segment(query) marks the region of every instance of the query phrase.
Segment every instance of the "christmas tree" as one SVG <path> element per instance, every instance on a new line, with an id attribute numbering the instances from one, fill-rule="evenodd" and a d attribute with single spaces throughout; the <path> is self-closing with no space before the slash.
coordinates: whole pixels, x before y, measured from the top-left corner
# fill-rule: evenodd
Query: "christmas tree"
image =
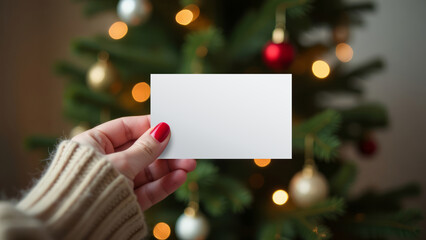
<path id="1" fill-rule="evenodd" d="M 355 145 L 363 155 L 373 155 L 377 147 L 371 135 L 375 129 L 386 127 L 388 121 L 386 109 L 378 103 L 359 103 L 350 108 L 329 108 L 323 99 L 325 94 L 345 93 L 351 95 L 362 95 L 362 90 L 357 84 L 357 79 L 366 77 L 384 67 L 381 59 L 374 59 L 354 68 L 349 68 L 344 64 L 352 59 L 353 51 L 349 44 L 350 28 L 363 25 L 362 12 L 375 10 L 371 2 L 349 3 L 339 0 L 317 0 L 213 1 L 191 0 L 168 1 L 130 0 L 78 0 L 84 3 L 84 13 L 92 18 L 105 11 L 115 11 L 120 20 L 110 26 L 109 32 L 92 38 L 78 39 L 72 43 L 72 49 L 83 61 L 79 63 L 62 61 L 54 69 L 68 80 L 64 96 L 64 115 L 77 126 L 70 132 L 71 136 L 108 120 L 123 116 L 150 114 L 150 73 L 293 73 L 293 160 L 261 159 L 235 161 L 223 160 L 200 160 L 196 170 L 189 175 L 186 183 L 172 196 L 145 212 L 154 239 L 383 239 L 395 237 L 417 237 L 420 230 L 415 225 L 421 218 L 420 211 L 403 208 L 402 200 L 420 194 L 417 184 L 409 184 L 384 192 L 367 191 L 361 196 L 350 196 L 349 192 L 357 172 L 356 162 L 346 159 L 338 150 L 343 142 Z M 33 136 L 27 141 L 30 148 L 53 146 L 56 138 Z M 320 28 L 327 34 L 314 34 Z M 88 65 L 81 63 L 91 61 Z"/>

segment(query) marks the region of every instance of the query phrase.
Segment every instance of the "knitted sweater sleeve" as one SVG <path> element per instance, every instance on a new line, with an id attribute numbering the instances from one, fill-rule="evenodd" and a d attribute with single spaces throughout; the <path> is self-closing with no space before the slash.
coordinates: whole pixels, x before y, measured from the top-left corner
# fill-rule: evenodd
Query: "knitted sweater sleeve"
<path id="1" fill-rule="evenodd" d="M 53 160 L 45 173 L 38 182 L 22 200 L 15 205 L 5 202 L 0 204 L 0 239 L 141 239 L 146 235 L 147 229 L 144 218 L 133 191 L 126 178 L 113 168 L 104 156 L 89 146 L 84 146 L 72 141 L 64 141 L 58 146 Z"/>

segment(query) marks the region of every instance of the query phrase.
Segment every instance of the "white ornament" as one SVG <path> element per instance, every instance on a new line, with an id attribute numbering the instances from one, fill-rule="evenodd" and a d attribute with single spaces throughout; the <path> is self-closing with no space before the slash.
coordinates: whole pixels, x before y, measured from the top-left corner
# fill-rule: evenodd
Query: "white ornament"
<path id="1" fill-rule="evenodd" d="M 295 174 L 291 180 L 289 188 L 290 197 L 297 206 L 303 207 L 307 207 L 326 198 L 329 190 L 327 181 L 323 175 L 313 167 L 307 166 L 301 171 Z"/>
<path id="2" fill-rule="evenodd" d="M 183 214 L 177 219 L 176 226 L 176 234 L 179 240 L 202 240 L 206 238 L 209 232 L 209 224 L 206 218 L 200 212 L 196 212 L 191 209 L 187 208 Z"/>
<path id="3" fill-rule="evenodd" d="M 150 15 L 152 8 L 151 3 L 147 0 L 121 0 L 118 2 L 117 9 L 117 13 L 120 19 L 125 22 L 132 25 L 137 25 L 147 20 Z"/>

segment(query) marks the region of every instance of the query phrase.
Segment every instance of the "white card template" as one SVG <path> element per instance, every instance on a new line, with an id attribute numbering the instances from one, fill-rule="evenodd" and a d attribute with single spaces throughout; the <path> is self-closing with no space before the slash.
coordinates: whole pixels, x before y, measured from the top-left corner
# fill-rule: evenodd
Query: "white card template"
<path id="1" fill-rule="evenodd" d="M 167 159 L 193 158 L 198 159 L 248 159 L 259 158 L 288 159 L 292 158 L 292 83 L 291 74 L 151 74 L 151 127 L 161 122 L 169 123 L 171 130 L 171 140 L 160 158 Z"/>

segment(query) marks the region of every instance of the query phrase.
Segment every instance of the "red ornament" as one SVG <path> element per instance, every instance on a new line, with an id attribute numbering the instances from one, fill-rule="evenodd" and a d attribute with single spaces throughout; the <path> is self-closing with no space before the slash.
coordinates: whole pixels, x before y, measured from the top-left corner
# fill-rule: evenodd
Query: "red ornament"
<path id="1" fill-rule="evenodd" d="M 270 41 L 265 46 L 263 50 L 263 59 L 265 64 L 270 68 L 276 70 L 281 70 L 286 68 L 291 64 L 294 59 L 295 53 L 294 48 L 290 43 L 286 42 L 281 43 L 277 44 Z"/>
<path id="2" fill-rule="evenodd" d="M 369 138 L 362 140 L 359 144 L 359 150 L 362 154 L 366 156 L 370 156 L 374 154 L 377 150 L 377 144 L 373 139 Z"/>

